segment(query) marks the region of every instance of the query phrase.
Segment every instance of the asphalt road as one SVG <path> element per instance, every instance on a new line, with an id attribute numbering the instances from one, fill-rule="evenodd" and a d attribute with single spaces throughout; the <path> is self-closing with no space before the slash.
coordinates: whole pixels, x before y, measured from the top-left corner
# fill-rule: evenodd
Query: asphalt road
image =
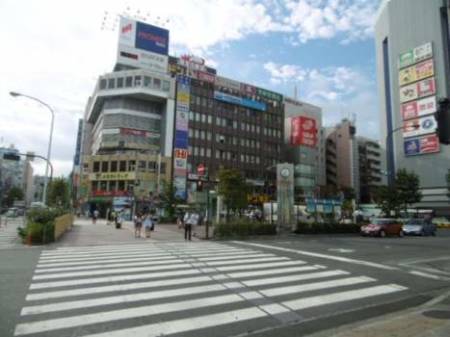
<path id="1" fill-rule="evenodd" d="M 286 236 L 262 240 L 207 242 L 132 242 L 84 247 L 55 246 L 51 249 L 33 248 L 8 248 L 0 250 L 0 296 L 0 336 L 9 336 L 176 336 L 305 336 L 317 331 L 415 306 L 449 290 L 450 270 L 450 231 L 441 231 L 437 237 L 365 238 L 354 236 Z"/>

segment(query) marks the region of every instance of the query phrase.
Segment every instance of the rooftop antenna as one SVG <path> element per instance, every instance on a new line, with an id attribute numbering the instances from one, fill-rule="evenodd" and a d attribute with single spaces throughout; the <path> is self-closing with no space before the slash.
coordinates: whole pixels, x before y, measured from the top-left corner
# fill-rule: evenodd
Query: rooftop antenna
<path id="1" fill-rule="evenodd" d="M 110 31 L 115 31 L 118 26 L 120 17 L 124 17 L 150 24 L 166 28 L 166 27 L 171 21 L 167 18 L 159 16 L 153 18 L 148 10 L 145 12 L 139 9 L 134 9 L 128 6 L 121 12 L 117 12 L 109 11 L 105 10 L 101 26 L 101 30 Z"/>

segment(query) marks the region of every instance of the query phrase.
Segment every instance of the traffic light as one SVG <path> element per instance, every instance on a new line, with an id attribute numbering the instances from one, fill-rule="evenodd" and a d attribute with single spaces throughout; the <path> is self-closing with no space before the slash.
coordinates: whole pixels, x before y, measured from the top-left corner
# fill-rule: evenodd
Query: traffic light
<path id="1" fill-rule="evenodd" d="M 447 97 L 439 100 L 438 107 L 436 114 L 437 125 L 438 125 L 437 129 L 437 133 L 440 143 L 449 145 L 450 143 L 450 101 Z"/>
<path id="2" fill-rule="evenodd" d="M 20 161 L 20 156 L 14 153 L 6 153 L 3 155 L 3 159 L 7 160 Z"/>

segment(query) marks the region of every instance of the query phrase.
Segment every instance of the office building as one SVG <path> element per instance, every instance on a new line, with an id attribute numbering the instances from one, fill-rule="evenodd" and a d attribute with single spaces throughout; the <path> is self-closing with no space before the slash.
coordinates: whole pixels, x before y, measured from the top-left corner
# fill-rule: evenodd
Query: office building
<path id="1" fill-rule="evenodd" d="M 438 214 L 450 214 L 446 177 L 450 167 L 450 146 L 439 143 L 436 133 L 436 121 L 434 116 L 439 98 L 449 97 L 450 92 L 449 88 L 450 84 L 449 69 L 450 65 L 449 0 L 391 0 L 382 2 L 376 19 L 375 30 L 379 102 L 382 141 L 386 144 L 389 183 L 392 183 L 396 170 L 403 169 L 413 171 L 419 176 L 423 198 L 421 202 L 413 206 L 436 210 Z"/>
<path id="2" fill-rule="evenodd" d="M 359 201 L 359 196 L 360 192 L 358 146 L 356 138 L 356 128 L 353 122 L 347 119 L 344 119 L 334 127 L 329 127 L 325 128 L 325 132 L 326 142 L 325 146 L 326 166 L 326 185 L 338 191 L 345 189 L 351 189 L 355 192 L 356 200 Z"/>

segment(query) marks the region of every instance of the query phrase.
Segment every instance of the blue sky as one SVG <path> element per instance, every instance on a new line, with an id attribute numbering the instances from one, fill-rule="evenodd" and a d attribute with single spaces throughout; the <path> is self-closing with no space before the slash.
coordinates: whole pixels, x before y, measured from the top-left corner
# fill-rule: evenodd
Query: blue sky
<path id="1" fill-rule="evenodd" d="M 0 66 L 0 115 L 0 146 L 13 144 L 22 151 L 33 151 L 39 154 L 46 154 L 50 116 L 46 110 L 30 101 L 11 98 L 7 93 L 12 90 L 37 97 L 53 106 L 56 111 L 54 143 L 52 157 L 57 175 L 70 173 L 74 153 L 78 118 L 82 117 L 86 102 L 94 87 L 98 76 L 111 70 L 115 62 L 117 43 L 117 14 L 137 15 L 149 23 L 163 25 L 170 30 L 170 54 L 190 53 L 204 58 L 223 75 L 293 96 L 294 86 L 298 88 L 299 98 L 322 107 L 324 125 L 332 125 L 344 117 L 355 115 L 359 134 L 377 138 L 379 129 L 375 71 L 375 54 L 373 38 L 373 23 L 380 0 L 129 0 L 125 2 L 121 0 L 69 0 L 65 1 L 49 0 L 32 1 L 20 0 L 1 0 L 0 5 L 0 38 L 7 53 L 2 55 Z M 35 172 L 43 173 L 43 165 L 35 163 Z"/>

